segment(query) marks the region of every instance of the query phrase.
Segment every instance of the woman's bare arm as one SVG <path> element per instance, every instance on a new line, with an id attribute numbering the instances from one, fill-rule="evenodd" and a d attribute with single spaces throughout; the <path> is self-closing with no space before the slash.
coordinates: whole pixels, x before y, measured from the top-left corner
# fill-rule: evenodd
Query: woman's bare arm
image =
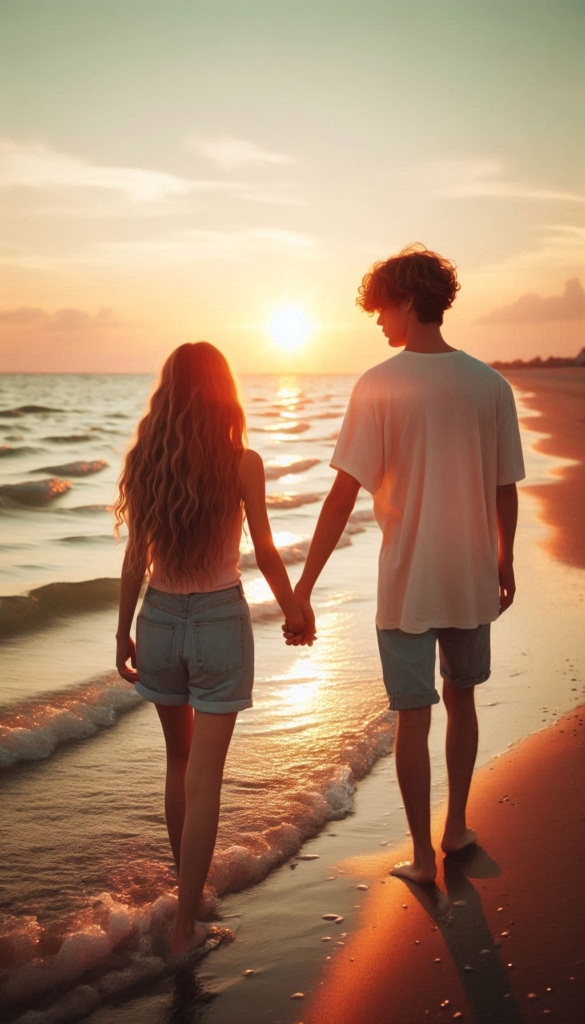
<path id="1" fill-rule="evenodd" d="M 257 563 L 259 569 L 266 579 L 276 599 L 282 610 L 291 633 L 300 634 L 305 639 L 304 634 L 307 623 L 294 596 L 285 566 L 274 543 L 266 507 L 265 494 L 265 475 L 263 463 L 259 454 L 249 449 L 243 453 L 240 468 L 240 478 L 243 501 Z M 306 641 L 311 645 L 313 637 L 312 633 L 306 637 Z"/>
<path id="2" fill-rule="evenodd" d="M 121 575 L 118 626 L 116 636 L 117 645 L 116 660 L 116 666 L 120 675 L 129 682 L 134 683 L 139 679 L 136 670 L 136 659 L 135 644 L 130 633 L 136 607 L 146 570 L 146 558 L 144 558 L 144 566 L 141 573 L 129 565 L 128 553 L 125 554 Z M 129 659 L 133 668 L 128 668 L 126 663 Z"/>

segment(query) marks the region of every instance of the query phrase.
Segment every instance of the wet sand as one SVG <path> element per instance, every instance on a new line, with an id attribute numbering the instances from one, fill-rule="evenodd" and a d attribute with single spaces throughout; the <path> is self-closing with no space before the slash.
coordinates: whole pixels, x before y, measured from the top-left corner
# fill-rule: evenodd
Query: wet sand
<path id="1" fill-rule="evenodd" d="M 409 849 L 342 862 L 341 869 L 369 886 L 359 926 L 322 972 L 322 984 L 302 1015 L 303 1024 L 417 1024 L 424 1021 L 462 1020 L 506 1024 L 543 1019 L 570 1024 L 582 1019 L 585 991 L 584 898 L 579 872 L 585 817 L 585 775 L 582 771 L 585 735 L 582 706 L 506 753 L 476 775 L 470 801 L 470 822 L 478 829 L 480 846 L 444 859 L 436 886 L 418 887 L 388 876 L 389 864 L 409 855 Z M 438 845 L 443 814 L 434 817 L 434 838 Z"/>
<path id="2" fill-rule="evenodd" d="M 525 421 L 527 426 L 548 435 L 535 442 L 535 448 L 547 454 L 575 460 L 575 464 L 557 469 L 558 479 L 555 484 L 528 485 L 527 490 L 536 496 L 541 504 L 541 516 L 551 528 L 551 533 L 545 544 L 551 555 L 570 565 L 585 569 L 585 530 L 583 526 L 583 510 L 585 506 L 585 367 L 563 369 L 505 371 L 505 375 L 512 385 L 528 392 L 522 399 L 525 404 L 540 414 L 538 418 L 531 417 Z"/>

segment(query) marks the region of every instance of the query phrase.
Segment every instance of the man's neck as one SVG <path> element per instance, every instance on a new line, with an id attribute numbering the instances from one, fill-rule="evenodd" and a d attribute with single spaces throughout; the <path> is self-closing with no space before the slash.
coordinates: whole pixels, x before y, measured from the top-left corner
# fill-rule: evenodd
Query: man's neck
<path id="1" fill-rule="evenodd" d="M 423 324 L 414 317 L 409 324 L 407 330 L 404 351 L 415 352 L 426 354 L 435 354 L 455 351 L 457 350 L 450 346 L 445 342 L 438 324 Z"/>

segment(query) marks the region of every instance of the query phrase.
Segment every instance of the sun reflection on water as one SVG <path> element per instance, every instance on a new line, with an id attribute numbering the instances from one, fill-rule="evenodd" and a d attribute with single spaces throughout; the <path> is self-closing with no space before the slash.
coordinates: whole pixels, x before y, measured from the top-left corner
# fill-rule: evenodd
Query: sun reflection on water
<path id="1" fill-rule="evenodd" d="M 270 588 L 264 577 L 260 576 L 250 580 L 246 580 L 245 590 L 247 599 L 254 604 L 259 604 L 270 603 L 274 601 L 274 597 Z"/>
<path id="2" fill-rule="evenodd" d="M 275 404 L 287 407 L 291 407 L 298 403 L 301 393 L 300 387 L 296 386 L 288 386 L 282 385 L 278 390 Z"/>

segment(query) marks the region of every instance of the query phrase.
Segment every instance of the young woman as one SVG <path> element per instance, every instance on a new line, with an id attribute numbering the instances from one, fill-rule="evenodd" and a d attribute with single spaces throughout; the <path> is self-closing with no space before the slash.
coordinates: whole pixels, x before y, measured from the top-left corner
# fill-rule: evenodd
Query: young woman
<path id="1" fill-rule="evenodd" d="M 122 572 L 116 662 L 120 675 L 156 706 L 166 742 L 167 762 L 165 809 L 168 831 L 179 880 L 178 904 L 171 934 L 171 953 L 182 953 L 205 942 L 206 928 L 196 919 L 216 839 L 224 764 L 238 712 L 252 705 L 253 639 L 249 612 L 242 590 L 237 562 L 245 513 L 259 568 L 267 580 L 297 642 L 311 644 L 314 637 L 298 607 L 283 563 L 273 542 L 265 504 L 264 466 L 258 453 L 246 447 L 245 416 L 228 363 L 219 350 L 207 342 L 181 345 L 167 359 L 147 412 L 139 424 L 135 442 L 127 454 L 114 507 L 117 533 L 124 522 L 129 530 Z M 129 633 L 144 576 L 150 580 L 137 620 L 136 647 Z"/>

